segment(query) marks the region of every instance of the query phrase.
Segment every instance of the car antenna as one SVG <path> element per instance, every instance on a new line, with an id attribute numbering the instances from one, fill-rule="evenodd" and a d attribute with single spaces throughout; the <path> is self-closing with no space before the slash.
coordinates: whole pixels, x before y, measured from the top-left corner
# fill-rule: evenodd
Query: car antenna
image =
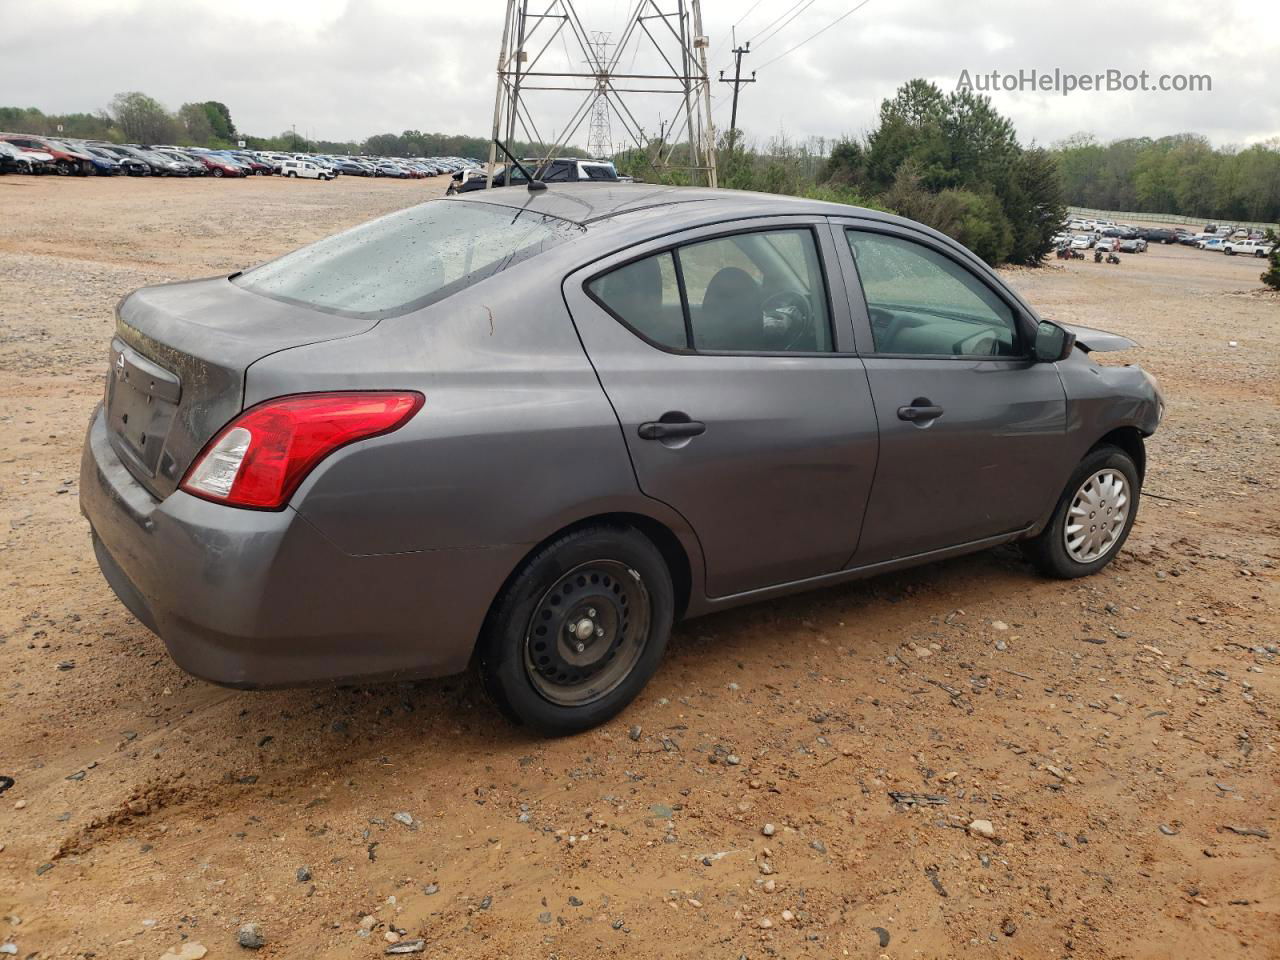
<path id="1" fill-rule="evenodd" d="M 528 191 L 533 192 L 541 191 L 547 189 L 547 185 L 542 181 L 534 178 L 530 172 L 520 161 L 515 158 L 503 143 L 495 138 L 493 142 L 520 171 L 525 175 L 528 185 Z"/>

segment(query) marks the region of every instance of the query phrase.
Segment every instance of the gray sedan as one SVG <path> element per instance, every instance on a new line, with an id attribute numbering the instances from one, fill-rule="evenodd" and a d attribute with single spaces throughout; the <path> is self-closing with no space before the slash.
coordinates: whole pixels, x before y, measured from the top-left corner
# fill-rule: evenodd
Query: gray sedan
<path id="1" fill-rule="evenodd" d="M 1145 467 L 1144 444 L 1163 414 L 1156 383 L 1137 366 L 1096 365 L 1089 352 L 1135 346 L 1123 337 L 1049 323 L 963 246 L 920 224 L 872 211 L 796 198 L 627 184 L 561 184 L 541 192 L 484 191 L 399 211 L 242 273 L 141 289 L 120 302 L 104 402 L 94 413 L 83 452 L 81 501 L 101 570 L 122 601 L 193 675 L 237 687 L 446 675 L 476 664 L 492 697 L 510 716 L 551 735 L 583 730 L 621 711 L 655 672 L 675 620 L 1018 541 L 1045 574 L 1067 578 L 1098 572 L 1119 552 L 1134 521 Z"/>

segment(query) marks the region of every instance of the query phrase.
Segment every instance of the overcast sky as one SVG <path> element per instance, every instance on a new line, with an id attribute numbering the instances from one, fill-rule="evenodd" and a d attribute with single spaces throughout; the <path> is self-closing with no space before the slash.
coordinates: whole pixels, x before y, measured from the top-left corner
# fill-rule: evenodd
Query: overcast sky
<path id="1" fill-rule="evenodd" d="M 740 42 L 755 37 L 744 67 L 759 69 L 759 81 L 743 90 L 738 124 L 752 137 L 860 134 L 873 125 L 878 103 L 911 77 L 924 76 L 951 91 L 963 71 L 1106 71 L 1210 74 L 1212 92 L 994 93 L 995 106 L 1014 120 L 1022 140 L 1048 144 L 1080 130 L 1104 139 L 1196 131 L 1219 143 L 1247 144 L 1280 136 L 1280 1 L 1165 0 L 1149 3 L 1084 0 L 963 3 L 956 0 L 870 0 L 864 7 L 795 52 L 786 52 L 854 6 L 855 0 L 814 0 L 772 37 L 794 0 L 704 0 L 704 28 L 710 39 L 712 75 L 730 64 L 731 28 Z M 317 138 L 342 140 L 407 129 L 483 135 L 491 123 L 503 0 L 216 0 L 0 0 L 0 105 L 36 106 L 48 112 L 96 111 L 118 91 L 143 90 L 175 110 L 184 101 L 221 99 L 242 131 L 273 135 L 291 127 Z M 635 0 L 577 0 L 584 28 L 610 31 L 616 40 Z M 576 104 L 576 94 L 546 94 L 530 103 L 541 123 L 553 128 Z M 652 129 L 675 110 L 673 98 L 635 97 L 631 104 L 639 122 Z M 647 42 L 625 49 L 621 65 L 631 73 L 655 66 Z M 581 61 L 571 42 L 555 40 L 543 64 Z M 714 121 L 727 125 L 729 85 L 715 84 Z M 574 142 L 586 144 L 585 125 Z M 657 0 L 665 10 L 676 0 Z"/>

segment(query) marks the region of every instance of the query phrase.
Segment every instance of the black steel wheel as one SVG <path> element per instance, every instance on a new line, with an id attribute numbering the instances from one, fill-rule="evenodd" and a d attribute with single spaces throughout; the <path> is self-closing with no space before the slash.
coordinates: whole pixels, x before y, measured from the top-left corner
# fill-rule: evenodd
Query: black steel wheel
<path id="1" fill-rule="evenodd" d="M 478 665 L 487 693 L 509 717 L 547 735 L 566 735 L 594 727 L 618 713 L 637 695 L 655 671 L 665 649 L 674 614 L 674 592 L 669 571 L 659 550 L 642 532 L 626 526 L 590 526 L 569 532 L 540 548 L 512 576 L 490 610 L 478 648 Z"/>
<path id="2" fill-rule="evenodd" d="M 535 689 L 550 702 L 565 706 L 587 704 L 608 695 L 630 673 L 643 650 L 649 632 L 650 597 L 639 572 L 618 561 L 602 560 L 582 564 L 564 575 L 544 595 L 534 611 L 525 633 L 524 658 L 526 672 Z"/>

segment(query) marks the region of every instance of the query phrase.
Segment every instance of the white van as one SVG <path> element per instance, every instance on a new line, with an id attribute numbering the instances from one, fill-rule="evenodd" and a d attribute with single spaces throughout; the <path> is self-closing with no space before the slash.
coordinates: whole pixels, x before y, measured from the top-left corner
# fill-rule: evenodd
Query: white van
<path id="1" fill-rule="evenodd" d="M 287 177 L 329 180 L 333 179 L 333 174 L 327 170 L 310 161 L 295 159 L 287 159 L 281 165 L 281 174 Z"/>

